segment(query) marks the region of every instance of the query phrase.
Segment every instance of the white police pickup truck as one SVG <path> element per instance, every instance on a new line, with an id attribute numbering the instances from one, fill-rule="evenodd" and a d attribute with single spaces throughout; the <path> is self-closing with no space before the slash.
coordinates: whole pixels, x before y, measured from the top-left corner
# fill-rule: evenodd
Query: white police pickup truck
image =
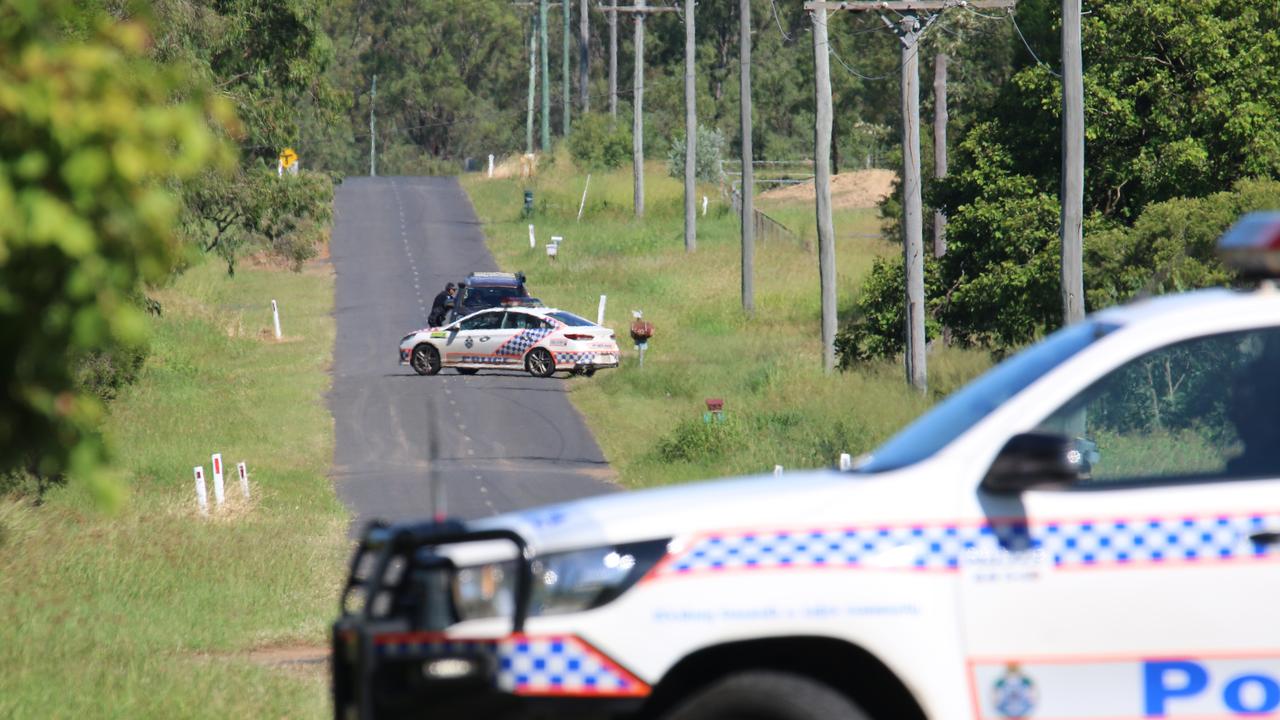
<path id="1" fill-rule="evenodd" d="M 370 527 L 358 549 L 333 636 L 335 716 L 342 719 L 419 717 L 518 718 L 617 717 L 724 720 L 1211 718 L 1280 716 L 1280 293 L 1268 277 L 1280 276 L 1280 214 L 1246 216 L 1221 242 L 1228 261 L 1260 286 L 1251 290 L 1210 290 L 1146 300 L 1101 312 L 1050 336 L 951 396 L 847 472 L 825 471 L 733 480 L 606 496 L 480 521 Z"/>

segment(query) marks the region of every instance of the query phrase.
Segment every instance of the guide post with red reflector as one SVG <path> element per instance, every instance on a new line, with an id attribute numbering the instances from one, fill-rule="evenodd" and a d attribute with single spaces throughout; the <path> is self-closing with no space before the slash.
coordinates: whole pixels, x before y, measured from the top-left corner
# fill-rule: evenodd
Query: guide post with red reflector
<path id="1" fill-rule="evenodd" d="M 205 481 L 203 466 L 194 466 L 195 485 L 198 505 L 202 515 L 208 515 L 208 506 L 207 491 Z"/>
<path id="2" fill-rule="evenodd" d="M 222 457 L 220 453 L 214 453 L 212 458 L 214 489 L 214 494 L 217 505 L 221 506 L 224 501 L 224 491 L 223 474 Z"/>
<path id="3" fill-rule="evenodd" d="M 244 498 L 248 500 L 250 496 L 249 483 L 246 462 L 239 462 L 237 467 L 241 490 Z"/>

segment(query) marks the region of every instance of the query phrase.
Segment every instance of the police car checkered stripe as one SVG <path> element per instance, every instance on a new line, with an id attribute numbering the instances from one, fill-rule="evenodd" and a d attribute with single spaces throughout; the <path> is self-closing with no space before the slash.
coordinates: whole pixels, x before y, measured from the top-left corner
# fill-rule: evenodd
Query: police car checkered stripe
<path id="1" fill-rule="evenodd" d="M 466 656 L 487 658 L 496 664 L 498 689 L 517 694 L 532 695 L 544 694 L 618 696 L 646 695 L 650 690 L 647 685 L 614 665 L 589 646 L 572 636 L 532 637 L 510 637 L 499 640 L 451 640 L 440 637 L 425 639 L 395 635 L 376 640 L 379 654 L 388 660 L 400 657 L 422 660 L 438 657 Z"/>
<path id="2" fill-rule="evenodd" d="M 495 354 L 505 356 L 520 357 L 530 348 L 547 335 L 554 331 L 547 329 L 527 329 L 518 334 L 499 347 Z"/>
<path id="3" fill-rule="evenodd" d="M 567 363 L 584 364 L 594 363 L 596 353 L 592 352 L 558 352 L 554 354 L 555 363 L 560 364 Z"/>
<path id="4" fill-rule="evenodd" d="M 966 526 L 956 524 L 868 527 L 825 530 L 718 534 L 699 539 L 687 551 L 658 570 L 660 575 L 739 569 L 804 567 L 899 568 L 946 571 L 959 568 L 967 552 L 987 556 L 1003 551 L 1041 550 L 1056 566 L 1065 568 L 1145 562 L 1188 562 L 1280 556 L 1280 547 L 1252 542 L 1249 535 L 1280 527 L 1280 513 L 1194 518 L 1050 522 L 1038 523 L 1029 529 L 1023 521 Z"/>

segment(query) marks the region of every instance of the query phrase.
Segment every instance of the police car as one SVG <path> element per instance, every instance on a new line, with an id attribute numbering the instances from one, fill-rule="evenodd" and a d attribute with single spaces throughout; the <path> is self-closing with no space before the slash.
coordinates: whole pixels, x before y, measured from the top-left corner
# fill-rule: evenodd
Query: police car
<path id="1" fill-rule="evenodd" d="M 619 351 L 613 331 L 566 311 L 541 307 L 510 306 L 477 312 L 442 327 L 425 328 L 406 335 L 399 343 L 399 360 L 422 375 L 434 375 L 444 367 L 454 368 L 461 374 L 473 374 L 484 368 L 521 368 L 538 377 L 549 377 L 559 370 L 591 377 L 598 369 L 618 367 Z"/>
<path id="2" fill-rule="evenodd" d="M 477 521 L 370 527 L 358 548 L 334 633 L 334 700 L 338 718 L 461 717 L 624 717 L 699 720 L 1085 719 L 1275 717 L 1280 708 L 1280 290 L 1265 278 L 1255 290 L 1216 289 L 1150 299 L 1100 312 L 1050 336 L 958 391 L 853 467 L 615 494 Z M 1280 276 L 1280 214 L 1246 217 L 1220 244 L 1242 277 Z"/>

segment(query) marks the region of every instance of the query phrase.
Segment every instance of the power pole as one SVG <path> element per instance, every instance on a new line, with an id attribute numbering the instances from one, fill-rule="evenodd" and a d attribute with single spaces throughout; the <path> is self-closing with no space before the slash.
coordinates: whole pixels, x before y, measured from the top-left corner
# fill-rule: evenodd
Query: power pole
<path id="1" fill-rule="evenodd" d="M 561 5 L 563 19 L 562 58 L 562 136 L 568 138 L 570 131 L 570 117 L 572 101 L 571 80 L 571 20 L 572 0 L 562 0 Z"/>
<path id="2" fill-rule="evenodd" d="M 836 303 L 835 250 L 830 188 L 833 115 L 828 42 L 827 11 L 823 9 L 812 12 L 816 99 L 814 164 L 815 162 L 816 218 L 819 249 L 819 261 L 821 304 L 821 334 L 824 373 L 831 373 L 835 366 Z"/>
<path id="3" fill-rule="evenodd" d="M 686 127 L 686 140 L 684 178 L 685 240 L 686 253 L 696 251 L 696 214 L 695 210 L 697 138 L 695 76 L 695 0 L 685 0 L 684 11 L 685 35 L 685 75 L 684 80 Z"/>
<path id="4" fill-rule="evenodd" d="M 644 69 L 643 50 L 644 28 L 644 12 L 637 12 L 635 16 L 634 37 L 633 123 L 633 175 L 634 187 L 633 198 L 635 217 L 642 217 L 644 213 L 643 120 L 642 116 Z M 636 0 L 636 9 L 644 9 L 645 0 Z"/>
<path id="5" fill-rule="evenodd" d="M 370 177 L 376 177 L 376 141 L 375 118 L 376 90 L 376 74 L 374 74 L 372 80 L 372 84 L 370 108 Z"/>
<path id="6" fill-rule="evenodd" d="M 618 46 L 617 29 L 617 0 L 611 0 L 609 15 L 609 69 L 608 78 L 610 102 L 610 114 L 616 121 L 617 113 L 617 50 Z"/>
<path id="7" fill-rule="evenodd" d="M 902 49 L 901 77 L 902 97 L 903 137 L 904 262 L 906 278 L 906 370 L 908 382 L 923 394 L 927 389 L 924 304 L 921 178 L 919 123 L 918 42 L 923 27 L 919 17 L 912 12 L 902 15 L 898 28 Z"/>
<path id="8" fill-rule="evenodd" d="M 636 218 L 644 215 L 643 147 L 643 110 L 644 64 L 643 48 L 644 36 L 644 22 L 646 15 L 663 12 L 678 12 L 676 7 L 646 7 L 645 0 L 636 0 L 636 5 L 632 7 L 618 7 L 609 9 L 614 18 L 618 12 L 634 14 L 635 26 L 633 43 L 635 52 L 633 86 L 633 180 L 634 186 L 633 201 Z"/>
<path id="9" fill-rule="evenodd" d="M 1081 0 L 1062 0 L 1062 24 L 1062 164 L 1060 237 L 1061 243 L 1061 291 L 1063 303 L 1064 324 L 1071 324 L 1084 319 L 1084 296 L 1082 272 L 1082 233 L 1084 166 L 1084 126 L 1081 43 Z"/>
<path id="10" fill-rule="evenodd" d="M 903 174 L 905 306 L 905 368 L 908 382 L 923 394 L 927 389 L 925 342 L 921 180 L 920 171 L 918 52 L 919 41 L 925 30 L 937 20 L 941 11 L 956 5 L 955 0 L 899 0 L 830 2 L 823 0 L 813 0 L 804 4 L 805 10 L 816 11 L 835 10 L 885 12 L 894 12 L 897 18 L 896 22 L 881 14 L 882 20 L 897 33 L 902 45 L 901 79 L 903 126 Z M 1012 7 L 1017 0 L 968 0 L 966 6 L 976 9 Z"/>
<path id="11" fill-rule="evenodd" d="M 526 154 L 534 154 L 534 125 L 538 45 L 537 38 L 537 25 L 536 18 L 531 18 L 530 27 L 530 49 L 529 60 L 530 64 L 529 73 L 526 130 Z"/>
<path id="12" fill-rule="evenodd" d="M 545 153 L 550 151 L 550 115 L 548 37 L 547 30 L 548 0 L 540 0 L 539 7 L 539 42 L 541 71 L 542 75 L 541 84 L 541 149 Z"/>
<path id="13" fill-rule="evenodd" d="M 589 0 L 580 0 L 579 37 L 579 89 L 582 114 L 586 114 L 589 110 L 589 94 L 588 90 L 589 78 Z"/>
<path id="14" fill-rule="evenodd" d="M 751 68 L 750 0 L 739 0 L 740 22 L 740 97 L 742 173 L 741 196 L 741 289 L 743 309 L 750 318 L 754 313 L 754 296 L 753 281 L 754 259 L 754 209 L 753 205 L 754 185 L 752 147 Z"/>
<path id="15" fill-rule="evenodd" d="M 938 54 L 935 59 L 934 91 L 935 105 L 934 121 L 935 179 L 940 180 L 946 177 L 948 170 L 947 147 L 947 126 L 948 120 L 947 95 L 947 78 L 949 57 L 945 54 Z M 934 210 L 933 252 L 936 259 L 943 257 L 946 251 L 946 241 L 945 232 L 947 217 L 939 208 Z"/>

